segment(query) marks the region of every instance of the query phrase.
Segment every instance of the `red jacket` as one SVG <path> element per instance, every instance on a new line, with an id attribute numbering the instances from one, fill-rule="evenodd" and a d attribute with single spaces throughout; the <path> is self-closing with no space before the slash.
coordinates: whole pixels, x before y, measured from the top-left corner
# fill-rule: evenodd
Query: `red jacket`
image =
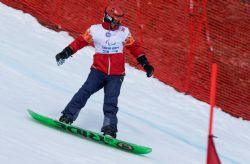
<path id="1" fill-rule="evenodd" d="M 92 68 L 94 68 L 109 75 L 125 75 L 125 57 L 123 52 L 121 53 L 114 53 L 110 54 L 98 52 L 94 54 L 93 65 L 92 63 Z M 72 50 L 74 54 L 76 52 L 80 49 L 90 44 L 93 40 L 92 36 L 89 30 L 87 30 L 84 34 L 75 39 L 69 46 Z M 140 46 L 136 43 L 132 36 L 129 36 L 125 41 L 123 45 L 128 49 L 129 49 L 131 54 L 136 58 L 137 58 L 145 53 L 144 52 Z M 110 30 L 109 28 L 109 24 L 104 22 L 103 24 L 102 22 L 102 27 L 106 30 Z M 113 29 L 113 31 L 118 30 L 119 26 L 118 28 Z"/>

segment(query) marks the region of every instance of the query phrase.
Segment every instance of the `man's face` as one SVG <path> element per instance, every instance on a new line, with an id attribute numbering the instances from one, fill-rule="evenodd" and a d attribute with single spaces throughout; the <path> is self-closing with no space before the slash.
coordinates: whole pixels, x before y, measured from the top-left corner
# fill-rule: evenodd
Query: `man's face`
<path id="1" fill-rule="evenodd" d="M 118 20 L 113 18 L 113 21 L 111 23 L 111 28 L 115 28 L 115 27 L 120 25 L 121 22 Z"/>

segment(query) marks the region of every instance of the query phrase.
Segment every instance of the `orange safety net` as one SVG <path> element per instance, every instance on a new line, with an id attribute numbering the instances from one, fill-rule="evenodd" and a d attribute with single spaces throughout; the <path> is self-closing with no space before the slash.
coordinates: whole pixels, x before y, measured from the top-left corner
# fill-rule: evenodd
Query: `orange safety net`
<path id="1" fill-rule="evenodd" d="M 129 27 L 135 37 L 143 46 L 150 61 L 155 67 L 155 77 L 165 83 L 174 87 L 179 91 L 187 93 L 205 102 L 209 102 L 209 95 L 211 67 L 212 63 L 217 63 L 218 67 L 217 92 L 216 105 L 220 107 L 225 111 L 234 116 L 250 120 L 250 3 L 246 0 L 121 0 L 114 1 L 122 6 L 126 14 L 123 24 Z M 55 30 L 65 30 L 75 37 L 85 31 L 90 25 L 102 22 L 104 8 L 112 0 L 81 0 L 77 1 L 69 0 L 0 0 L 0 2 L 29 13 L 34 16 L 44 25 Z M 137 66 L 136 60 L 131 55 L 127 55 L 126 61 L 136 68 Z"/>

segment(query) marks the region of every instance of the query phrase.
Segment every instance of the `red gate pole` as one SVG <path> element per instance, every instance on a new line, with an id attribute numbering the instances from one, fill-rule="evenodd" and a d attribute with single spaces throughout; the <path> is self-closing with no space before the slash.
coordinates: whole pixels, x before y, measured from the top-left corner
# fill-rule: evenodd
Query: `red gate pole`
<path id="1" fill-rule="evenodd" d="M 209 125 L 209 129 L 208 133 L 210 137 L 212 134 L 213 117 L 214 109 L 215 102 L 216 96 L 216 88 L 217 72 L 217 64 L 213 64 L 212 67 L 211 85 L 210 98 L 210 114 Z"/>
<path id="2" fill-rule="evenodd" d="M 212 67 L 211 85 L 210 98 L 210 111 L 209 126 L 208 135 L 207 152 L 207 164 L 221 164 L 219 157 L 217 153 L 213 139 L 212 131 L 213 123 L 213 118 L 214 110 L 216 95 L 216 89 L 217 71 L 217 64 L 213 64 Z"/>
<path id="3" fill-rule="evenodd" d="M 204 10 L 200 17 L 200 18 L 198 21 L 197 30 L 195 34 L 192 34 L 196 31 L 195 30 L 193 22 L 194 21 L 192 17 L 190 18 L 189 27 L 189 36 L 190 46 L 189 48 L 187 57 L 188 57 L 187 61 L 188 67 L 186 71 L 186 75 L 185 75 L 183 92 L 184 92 L 188 93 L 190 89 L 190 83 L 192 75 L 192 73 L 194 65 L 195 45 L 196 46 L 198 42 L 202 35 L 202 30 L 204 26 L 205 20 L 206 22 L 207 12 L 206 14 L 207 4 L 208 0 L 203 0 L 202 3 L 202 9 Z M 194 0 L 190 0 L 189 13 L 191 17 L 194 13 L 194 6 L 195 2 Z"/>

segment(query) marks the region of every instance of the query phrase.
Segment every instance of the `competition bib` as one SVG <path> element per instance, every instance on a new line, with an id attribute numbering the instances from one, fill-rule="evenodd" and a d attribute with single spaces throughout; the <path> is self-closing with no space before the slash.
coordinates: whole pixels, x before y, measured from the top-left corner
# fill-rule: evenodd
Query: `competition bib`
<path id="1" fill-rule="evenodd" d="M 96 53 L 104 54 L 108 54 L 123 53 L 123 51 L 124 43 L 127 37 L 131 35 L 128 29 L 129 28 L 123 27 L 125 26 L 120 26 L 118 30 L 113 31 L 104 29 L 101 24 L 97 24 L 99 25 L 93 25 L 90 27 L 90 31 L 93 41 L 95 48 Z"/>

